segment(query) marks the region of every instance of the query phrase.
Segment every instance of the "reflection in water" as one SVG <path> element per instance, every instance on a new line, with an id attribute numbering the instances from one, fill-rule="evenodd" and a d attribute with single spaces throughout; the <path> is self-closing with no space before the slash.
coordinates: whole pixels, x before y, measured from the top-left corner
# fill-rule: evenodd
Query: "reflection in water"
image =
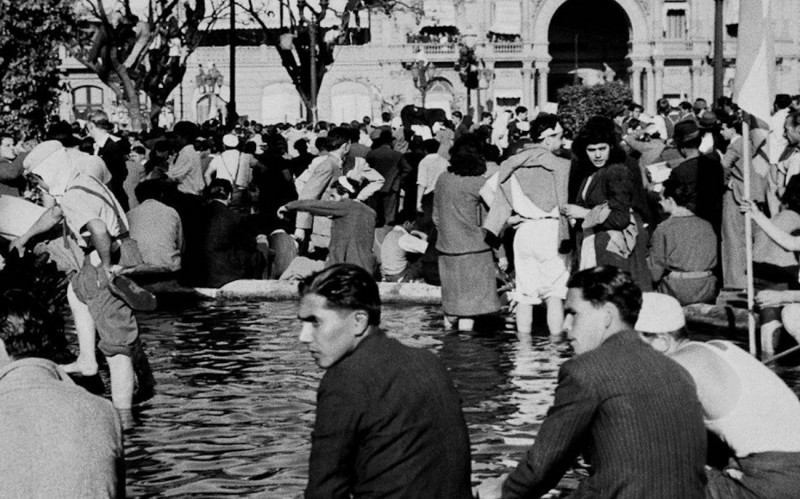
<path id="1" fill-rule="evenodd" d="M 138 408 L 136 425 L 126 433 L 128 493 L 131 497 L 223 496 L 291 498 L 301 495 L 305 484 L 317 386 L 322 374 L 298 340 L 299 329 L 294 302 L 207 304 L 192 308 L 139 316 L 143 337 L 158 383 L 156 396 Z M 512 333 L 480 334 L 443 333 L 439 307 L 386 307 L 383 316 L 384 328 L 407 345 L 434 350 L 448 367 L 461 394 L 471 438 L 474 482 L 510 471 L 533 440 L 551 402 L 559 368 L 566 356 L 546 339 L 522 348 Z M 570 472 L 560 486 L 574 489 L 576 475 Z"/>

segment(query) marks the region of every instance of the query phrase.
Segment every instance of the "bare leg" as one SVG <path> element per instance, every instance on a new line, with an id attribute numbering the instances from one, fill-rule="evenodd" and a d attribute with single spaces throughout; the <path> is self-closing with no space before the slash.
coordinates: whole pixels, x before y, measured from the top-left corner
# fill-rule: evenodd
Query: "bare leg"
<path id="1" fill-rule="evenodd" d="M 547 315 L 547 324 L 551 338 L 561 337 L 564 323 L 564 313 L 563 300 L 557 297 L 550 297 L 546 299 Z"/>
<path id="2" fill-rule="evenodd" d="M 74 292 L 72 284 L 69 284 L 67 291 L 68 303 L 73 314 L 79 346 L 79 354 L 77 360 L 72 363 L 61 367 L 68 373 L 75 373 L 87 376 L 92 376 L 96 374 L 98 370 L 98 366 L 95 354 L 96 335 L 94 322 L 87 306 L 78 299 Z"/>
<path id="3" fill-rule="evenodd" d="M 800 304 L 796 303 L 792 303 L 784 306 L 781 315 L 784 328 L 799 344 L 800 342 Z"/>
<path id="4" fill-rule="evenodd" d="M 131 357 L 121 355 L 107 356 L 109 368 L 111 384 L 111 392 L 113 405 L 118 409 L 122 410 L 131 408 L 134 388 L 134 374 L 133 365 Z"/>
<path id="5" fill-rule="evenodd" d="M 530 341 L 531 339 L 533 315 L 533 305 L 518 303 L 516 307 L 516 319 L 517 335 L 520 341 Z"/>
<path id="6" fill-rule="evenodd" d="M 458 318 L 458 331 L 472 331 L 474 328 L 474 319 L 466 318 Z"/>

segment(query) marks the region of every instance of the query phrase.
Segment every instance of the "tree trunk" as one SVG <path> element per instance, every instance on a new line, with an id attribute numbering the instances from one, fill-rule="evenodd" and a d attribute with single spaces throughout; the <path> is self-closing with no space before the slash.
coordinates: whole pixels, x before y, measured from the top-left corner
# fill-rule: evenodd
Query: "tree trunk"
<path id="1" fill-rule="evenodd" d="M 134 93 L 133 95 L 126 95 L 125 97 L 124 104 L 130 117 L 131 123 L 131 129 L 136 132 L 140 132 L 148 129 L 146 124 L 150 121 L 142 114 L 138 93 Z"/>

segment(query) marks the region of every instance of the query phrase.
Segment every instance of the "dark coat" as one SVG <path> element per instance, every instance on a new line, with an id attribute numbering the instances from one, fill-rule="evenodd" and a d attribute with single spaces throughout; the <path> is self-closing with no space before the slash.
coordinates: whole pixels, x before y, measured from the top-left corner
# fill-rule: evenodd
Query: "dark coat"
<path id="1" fill-rule="evenodd" d="M 210 287 L 220 287 L 235 280 L 249 278 L 258 277 L 259 266 L 263 267 L 264 263 L 255 248 L 255 242 L 248 239 L 243 221 L 243 217 L 221 203 L 214 201 L 207 207 L 206 216 L 207 224 L 203 233 L 202 244 L 202 264 L 198 266 L 198 270 L 203 274 L 200 285 Z"/>
<path id="2" fill-rule="evenodd" d="M 402 153 L 393 149 L 388 145 L 383 145 L 372 150 L 367 154 L 366 159 L 369 165 L 384 177 L 385 181 L 379 192 L 384 193 L 398 193 L 402 180 L 410 173 L 411 168 L 404 158 Z"/>
<path id="3" fill-rule="evenodd" d="M 612 335 L 598 348 L 567 361 L 560 369 L 554 401 L 532 447 L 503 485 L 503 498 L 539 497 L 554 487 L 579 454 L 583 453 L 593 467 L 593 474 L 584 480 L 571 498 L 612 498 L 687 499 L 703 497 L 705 484 L 706 432 L 694 382 L 687 371 L 672 360 L 643 342 L 633 330 Z"/>
<path id="4" fill-rule="evenodd" d="M 110 189 L 125 210 L 128 211 L 128 198 L 123 188 L 123 184 L 128 174 L 127 163 L 128 154 L 130 153 L 130 145 L 126 139 L 113 140 L 110 136 L 106 141 L 104 145 L 97 150 L 97 154 L 105 163 L 110 173 L 112 178 L 109 184 Z"/>
<path id="5" fill-rule="evenodd" d="M 444 366 L 435 355 L 425 350 L 408 347 L 378 331 L 369 334 L 351 353 L 325 372 L 318 391 L 316 421 L 314 426 L 306 498 L 334 499 L 341 498 L 470 498 L 470 450 L 468 433 L 461 409 L 460 398 Z"/>

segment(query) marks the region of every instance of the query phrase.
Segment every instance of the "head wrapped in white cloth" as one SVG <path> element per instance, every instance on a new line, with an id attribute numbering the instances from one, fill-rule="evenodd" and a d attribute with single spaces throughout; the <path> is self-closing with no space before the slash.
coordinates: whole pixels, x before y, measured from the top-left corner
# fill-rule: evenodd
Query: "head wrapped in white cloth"
<path id="1" fill-rule="evenodd" d="M 75 167 L 69 156 L 67 151 L 59 141 L 52 140 L 40 143 L 27 155 L 23 162 L 26 174 L 32 173 L 40 177 L 47 188 L 48 193 L 54 196 L 59 196 L 65 193 L 69 180 L 75 175 Z"/>

